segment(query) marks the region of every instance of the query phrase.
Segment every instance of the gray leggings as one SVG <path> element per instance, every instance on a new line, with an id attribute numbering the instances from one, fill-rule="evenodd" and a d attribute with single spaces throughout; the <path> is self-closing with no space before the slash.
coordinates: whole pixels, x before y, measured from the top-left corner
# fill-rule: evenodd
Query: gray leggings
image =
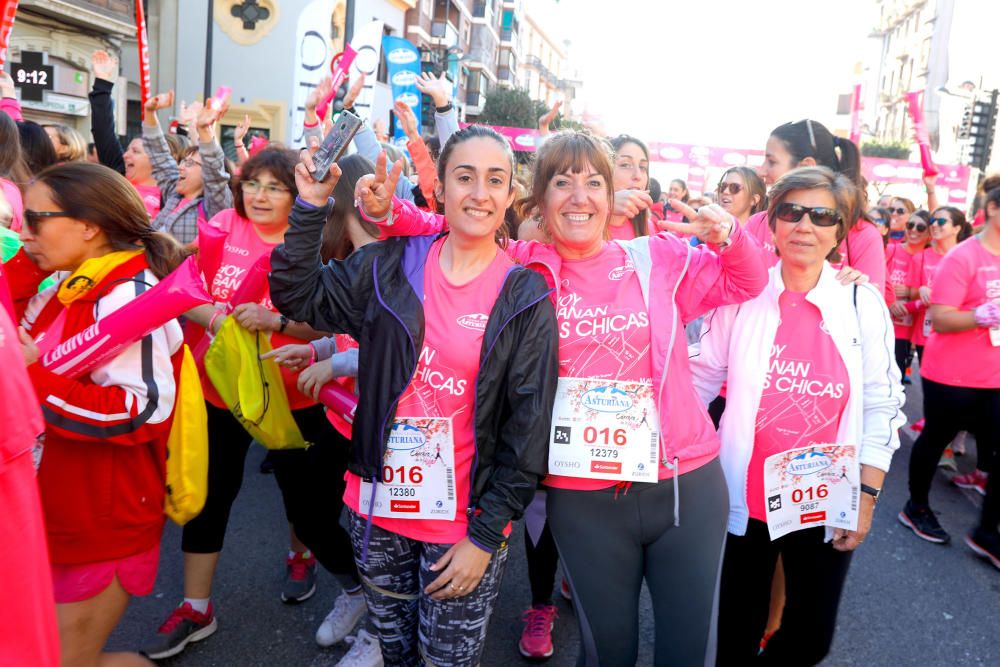
<path id="1" fill-rule="evenodd" d="M 423 593 L 423 589 L 440 575 L 428 569 L 453 545 L 419 542 L 372 525 L 369 538 L 366 563 L 361 561 L 367 520 L 349 510 L 351 534 L 357 566 L 361 575 L 370 620 L 377 631 L 385 664 L 413 667 L 427 663 L 440 667 L 455 666 L 472 667 L 479 664 L 491 614 L 495 605 L 506 562 L 508 550 L 506 543 L 495 553 L 475 590 L 462 597 L 438 601 Z"/>
<path id="2" fill-rule="evenodd" d="M 655 616 L 655 665 L 715 665 L 717 591 L 729 509 L 728 491 L 718 459 L 677 479 L 680 496 L 679 526 L 674 525 L 674 484 L 671 479 L 654 484 L 635 483 L 627 490 L 579 491 L 549 488 L 547 508 L 549 524 L 571 586 L 582 643 L 578 666 L 635 665 L 638 656 L 639 596 L 644 579 L 649 589 Z"/>

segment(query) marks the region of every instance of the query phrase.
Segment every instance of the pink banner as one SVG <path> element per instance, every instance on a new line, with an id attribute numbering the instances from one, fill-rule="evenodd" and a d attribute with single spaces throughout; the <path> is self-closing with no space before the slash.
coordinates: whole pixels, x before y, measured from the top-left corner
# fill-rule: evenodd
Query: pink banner
<path id="1" fill-rule="evenodd" d="M 144 118 L 145 105 L 150 96 L 151 81 L 148 44 L 148 38 L 142 0 L 136 0 L 136 9 L 135 14 L 140 65 L 141 110 Z"/>
<path id="2" fill-rule="evenodd" d="M 925 175 L 930 176 L 937 175 L 939 171 L 933 161 L 931 154 L 929 137 L 920 102 L 920 93 L 915 91 L 906 93 L 908 108 L 913 125 L 915 137 L 919 148 L 922 167 Z"/>
<path id="3" fill-rule="evenodd" d="M 9 41 L 18 5 L 18 0 L 0 0 L 0 66 L 4 65 L 7 61 Z"/>
<path id="4" fill-rule="evenodd" d="M 488 125 L 493 129 L 505 137 L 510 141 L 512 148 L 516 151 L 535 152 L 539 134 L 537 130 L 531 129 L 502 126 L 492 125 Z M 462 128 L 468 127 L 468 123 L 461 123 Z"/>
<path id="5" fill-rule="evenodd" d="M 181 266 L 140 296 L 84 330 L 57 345 L 52 341 L 60 332 L 50 329 L 51 336 L 42 335 L 37 342 L 41 353 L 40 363 L 47 369 L 57 374 L 75 378 L 82 376 L 119 354 L 127 347 L 178 316 L 197 306 L 212 303 L 211 298 L 204 289 L 202 278 L 194 258 L 188 258 Z"/>
<path id="6" fill-rule="evenodd" d="M 851 103 L 851 125 L 849 138 L 855 145 L 860 145 L 861 135 L 861 117 L 862 103 L 861 98 L 862 88 L 861 84 L 856 84 L 853 89 Z"/>
<path id="7" fill-rule="evenodd" d="M 923 186 L 924 169 L 922 165 L 914 162 L 884 158 L 863 157 L 862 162 L 862 174 L 871 183 L 907 184 Z M 946 202 L 964 208 L 968 199 L 968 191 L 971 169 L 966 165 L 940 165 L 936 167 L 939 171 L 936 186 L 939 192 L 943 188 L 947 188 Z"/>

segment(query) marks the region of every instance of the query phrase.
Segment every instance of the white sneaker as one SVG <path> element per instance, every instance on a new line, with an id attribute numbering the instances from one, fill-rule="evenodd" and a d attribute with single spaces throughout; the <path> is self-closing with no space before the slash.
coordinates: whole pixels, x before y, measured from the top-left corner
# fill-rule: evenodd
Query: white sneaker
<path id="1" fill-rule="evenodd" d="M 323 647 L 328 647 L 344 639 L 354 628 L 366 612 L 366 603 L 363 594 L 359 591 L 354 595 L 343 592 L 336 598 L 333 608 L 326 617 L 318 629 L 315 638 L 317 643 Z"/>
<path id="2" fill-rule="evenodd" d="M 378 639 L 361 628 L 355 637 L 346 637 L 345 641 L 351 644 L 351 648 L 338 663 L 336 667 L 383 667 L 384 664 Z"/>

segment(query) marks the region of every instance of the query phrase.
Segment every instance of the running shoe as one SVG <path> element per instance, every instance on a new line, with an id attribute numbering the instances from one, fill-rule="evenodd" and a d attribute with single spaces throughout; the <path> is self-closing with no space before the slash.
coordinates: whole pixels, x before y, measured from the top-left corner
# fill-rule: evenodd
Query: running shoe
<path id="1" fill-rule="evenodd" d="M 284 588 L 281 594 L 281 600 L 287 604 L 297 604 L 308 599 L 316 592 L 317 564 L 316 558 L 312 554 L 306 559 L 301 552 L 287 558 L 286 565 L 286 576 Z"/>
<path id="2" fill-rule="evenodd" d="M 995 531 L 985 531 L 981 529 L 976 529 L 973 533 L 965 537 L 965 542 L 976 554 L 987 559 L 998 569 L 1000 569 L 1000 534 Z"/>
<path id="3" fill-rule="evenodd" d="M 988 474 L 977 469 L 969 473 L 954 476 L 951 481 L 960 488 L 975 490 L 981 495 L 985 497 L 986 493 L 986 487 L 988 479 Z"/>
<path id="4" fill-rule="evenodd" d="M 928 507 L 916 507 L 908 500 L 902 511 L 898 515 L 898 520 L 905 526 L 909 528 L 919 537 L 927 541 L 939 544 L 947 544 L 950 540 L 950 536 L 940 525 L 932 510 Z"/>
<path id="5" fill-rule="evenodd" d="M 949 447 L 946 447 L 937 465 L 937 468 L 948 469 L 954 472 L 958 472 L 958 469 L 953 450 Z"/>
<path id="6" fill-rule="evenodd" d="M 212 635 L 217 629 L 217 620 L 214 615 L 211 603 L 205 613 L 201 613 L 194 610 L 189 603 L 185 602 L 181 606 L 177 607 L 160 627 L 154 640 L 140 651 L 150 659 L 157 660 L 173 656 L 183 651 L 189 643 L 200 641 Z"/>
<path id="7" fill-rule="evenodd" d="M 519 643 L 519 650 L 522 656 L 529 659 L 546 659 L 552 656 L 554 652 L 554 646 L 552 640 L 552 631 L 558 612 L 554 605 L 537 604 L 523 613 L 522 619 L 525 624 Z"/>
<path id="8" fill-rule="evenodd" d="M 384 664 L 378 639 L 362 628 L 355 637 L 349 636 L 345 638 L 346 642 L 351 645 L 350 649 L 337 664 L 336 667 L 383 667 Z"/>
<path id="9" fill-rule="evenodd" d="M 333 608 L 325 618 L 315 634 L 316 643 L 323 647 L 328 647 L 345 639 L 365 614 L 366 610 L 366 604 L 363 593 L 358 591 L 354 595 L 343 592 L 336 598 Z"/>
<path id="10" fill-rule="evenodd" d="M 565 600 L 572 602 L 572 591 L 569 583 L 567 577 L 562 577 L 561 582 L 560 589 L 560 593 Z"/>

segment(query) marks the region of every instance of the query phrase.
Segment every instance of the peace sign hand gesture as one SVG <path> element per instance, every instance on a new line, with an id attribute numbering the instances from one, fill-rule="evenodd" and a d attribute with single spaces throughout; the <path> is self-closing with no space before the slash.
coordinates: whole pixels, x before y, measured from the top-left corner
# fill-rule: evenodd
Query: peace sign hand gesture
<path id="1" fill-rule="evenodd" d="M 715 204 L 702 207 L 697 211 L 678 199 L 669 199 L 670 204 L 673 209 L 683 214 L 691 222 L 668 222 L 660 223 L 663 229 L 683 236 L 695 236 L 703 242 L 719 245 L 727 242 L 733 227 L 737 223 L 734 217 L 720 206 Z"/>
<path id="2" fill-rule="evenodd" d="M 387 156 L 383 150 L 377 158 L 374 175 L 366 175 L 357 181 L 355 192 L 356 205 L 365 215 L 374 220 L 384 220 L 392 209 L 392 199 L 403 168 L 402 160 L 398 160 L 393 164 L 391 171 L 387 171 Z"/>

